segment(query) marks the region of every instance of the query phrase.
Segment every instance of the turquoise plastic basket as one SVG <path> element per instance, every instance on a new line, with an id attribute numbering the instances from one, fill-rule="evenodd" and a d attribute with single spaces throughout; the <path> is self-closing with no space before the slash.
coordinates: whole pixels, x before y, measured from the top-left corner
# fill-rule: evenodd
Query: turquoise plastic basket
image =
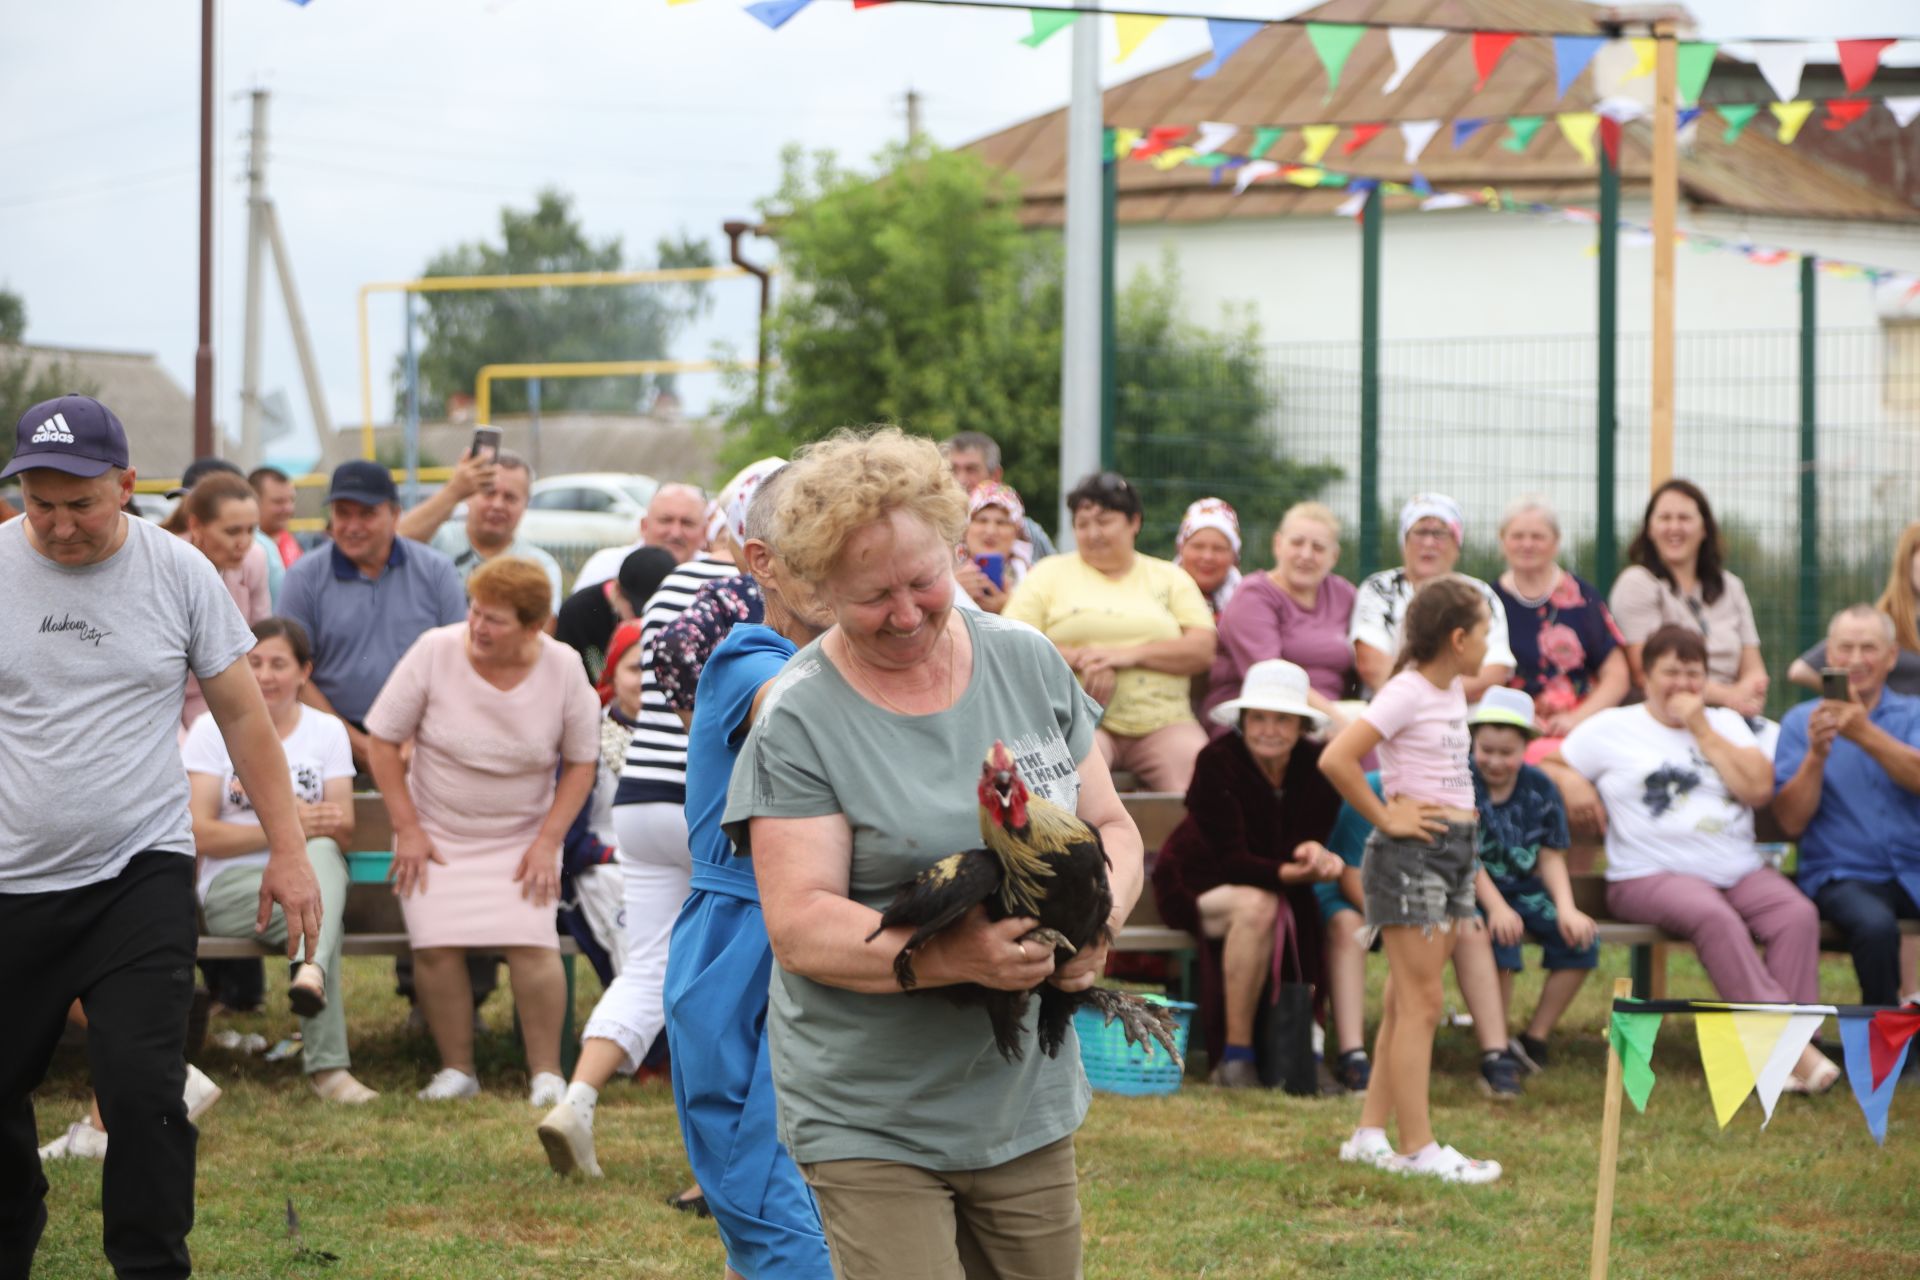
<path id="1" fill-rule="evenodd" d="M 1128 1044 L 1120 1023 L 1106 1023 L 1099 1011 L 1083 1008 L 1075 1012 L 1074 1027 L 1080 1044 L 1083 1067 L 1094 1090 L 1130 1096 L 1164 1095 L 1176 1092 L 1181 1084 L 1182 1068 L 1157 1046 L 1151 1058 L 1141 1046 Z M 1197 1005 L 1148 994 L 1144 998 L 1172 1009 L 1176 1022 L 1174 1038 L 1183 1058 L 1186 1052 L 1192 1018 Z"/>
<path id="2" fill-rule="evenodd" d="M 392 856 L 391 851 L 357 851 L 346 854 L 351 884 L 379 884 L 387 882 Z"/>

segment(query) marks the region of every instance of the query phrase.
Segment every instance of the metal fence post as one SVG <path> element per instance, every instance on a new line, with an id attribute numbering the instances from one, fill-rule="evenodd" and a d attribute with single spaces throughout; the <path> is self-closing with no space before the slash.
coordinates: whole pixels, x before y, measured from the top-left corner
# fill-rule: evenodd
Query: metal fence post
<path id="1" fill-rule="evenodd" d="M 1590 569 L 1595 586 L 1602 592 L 1609 591 L 1617 573 L 1616 461 L 1617 455 L 1617 294 L 1619 191 L 1619 173 L 1602 147 L 1600 159 L 1600 200 L 1598 257 L 1597 406 L 1594 562 Z"/>
<path id="2" fill-rule="evenodd" d="M 1802 653 L 1819 639 L 1818 503 L 1817 450 L 1816 443 L 1817 375 L 1816 258 L 1810 255 L 1800 258 L 1799 269 L 1800 328 L 1799 337 L 1799 546 L 1797 644 Z"/>
<path id="3" fill-rule="evenodd" d="M 1360 554 L 1359 574 L 1364 577 L 1378 569 L 1380 535 L 1379 514 L 1379 392 L 1378 381 L 1379 333 L 1379 264 L 1382 223 L 1382 189 L 1378 185 L 1369 191 L 1363 206 L 1362 227 L 1359 502 Z"/>
<path id="4" fill-rule="evenodd" d="M 530 466 L 536 475 L 540 471 L 541 463 L 541 380 L 537 377 L 529 380 L 528 389 L 530 420 Z"/>
<path id="5" fill-rule="evenodd" d="M 406 378 L 406 419 L 404 433 L 406 480 L 406 504 L 410 507 L 419 502 L 419 377 L 415 329 L 416 292 L 409 290 L 404 293 L 405 329 L 404 355 Z"/>
<path id="6" fill-rule="evenodd" d="M 1114 154 L 1115 130 L 1107 127 L 1103 147 L 1104 162 L 1103 185 L 1101 364 L 1100 422 L 1100 465 L 1103 470 L 1117 470 L 1116 432 L 1117 428 L 1117 326 L 1116 291 L 1117 185 L 1119 158 Z M 1071 484 L 1072 480 L 1062 476 L 1062 484 Z"/>

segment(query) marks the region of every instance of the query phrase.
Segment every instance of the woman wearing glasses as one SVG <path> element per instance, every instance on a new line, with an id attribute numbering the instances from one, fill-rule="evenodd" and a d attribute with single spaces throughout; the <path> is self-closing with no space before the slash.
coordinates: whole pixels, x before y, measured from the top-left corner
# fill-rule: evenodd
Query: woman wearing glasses
<path id="1" fill-rule="evenodd" d="M 1627 551 L 1630 565 L 1621 573 L 1610 592 L 1609 605 L 1625 641 L 1625 648 L 1635 687 L 1645 687 L 1642 649 L 1654 630 L 1672 624 L 1694 631 L 1705 641 L 1708 677 L 1702 694 L 1707 705 L 1728 707 L 1751 719 L 1763 713 L 1769 680 L 1762 661 L 1752 606 L 1740 579 L 1722 567 L 1723 550 L 1717 524 L 1705 494 L 1688 480 L 1671 479 L 1656 488 L 1644 512 L 1641 528 Z"/>

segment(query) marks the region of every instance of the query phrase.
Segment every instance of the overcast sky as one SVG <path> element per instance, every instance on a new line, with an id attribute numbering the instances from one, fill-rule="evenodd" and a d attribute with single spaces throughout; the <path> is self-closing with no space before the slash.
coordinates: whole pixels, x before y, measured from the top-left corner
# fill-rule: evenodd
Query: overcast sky
<path id="1" fill-rule="evenodd" d="M 1071 35 L 1027 50 L 1025 14 L 902 4 L 854 12 L 846 0 L 819 0 L 777 33 L 723 0 L 310 0 L 219 0 L 215 348 L 219 421 L 236 423 L 245 240 L 246 90 L 272 90 L 270 177 L 337 427 L 360 421 L 354 299 L 360 283 L 416 276 L 438 249 L 495 233 L 502 204 L 526 205 L 543 184 L 570 191 L 592 236 L 620 235 L 638 265 L 661 234 L 707 235 L 723 261 L 722 220 L 747 216 L 777 182 L 779 150 L 789 141 L 862 159 L 904 132 L 904 91 L 917 88 L 928 133 L 955 146 L 1065 102 Z M 31 342 L 153 352 L 191 390 L 196 318 L 198 5 L 186 0 L 0 0 L 0 283 L 26 296 Z M 1703 36 L 1920 34 L 1920 9 L 1910 0 L 1693 0 Z M 748 281 L 719 285 L 713 319 L 680 339 L 676 357 L 705 357 L 717 342 L 752 348 L 754 288 Z M 284 388 L 304 421 L 306 406 L 276 287 L 268 277 L 263 389 Z M 1169 22 L 1106 79 L 1112 83 L 1206 50 L 1203 23 Z M 400 341 L 400 302 L 391 295 L 374 300 L 375 420 L 387 419 L 389 371 Z M 1284 0 L 1175 0 L 1159 7 L 1278 18 L 1309 7 Z M 703 402 L 706 390 L 689 380 L 688 401 Z"/>

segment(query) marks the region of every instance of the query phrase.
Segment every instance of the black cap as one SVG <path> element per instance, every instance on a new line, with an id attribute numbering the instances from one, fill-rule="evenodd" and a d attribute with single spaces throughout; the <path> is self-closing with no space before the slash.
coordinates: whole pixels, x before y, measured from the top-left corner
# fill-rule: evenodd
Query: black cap
<path id="1" fill-rule="evenodd" d="M 398 490 L 387 468 L 372 460 L 357 459 L 342 463 L 334 470 L 326 500 L 328 504 L 342 500 L 353 501 L 369 507 L 399 502 Z"/>
<path id="2" fill-rule="evenodd" d="M 177 498 L 185 495 L 202 479 L 211 474 L 219 472 L 229 473 L 244 478 L 244 474 L 236 464 L 218 457 L 203 457 L 193 461 L 182 474 L 179 485 L 167 492 L 166 497 Z"/>
<path id="3" fill-rule="evenodd" d="M 616 580 L 623 595 L 636 614 L 640 612 L 668 574 L 674 570 L 678 564 L 671 552 L 661 547 L 641 547 L 628 554 L 622 561 Z"/>
<path id="4" fill-rule="evenodd" d="M 17 424 L 13 458 L 0 475 L 1 480 L 28 469 L 49 469 L 84 478 L 98 477 L 111 469 L 129 467 L 129 447 L 123 426 L 108 408 L 91 397 L 71 394 L 37 404 L 24 413 Z"/>

